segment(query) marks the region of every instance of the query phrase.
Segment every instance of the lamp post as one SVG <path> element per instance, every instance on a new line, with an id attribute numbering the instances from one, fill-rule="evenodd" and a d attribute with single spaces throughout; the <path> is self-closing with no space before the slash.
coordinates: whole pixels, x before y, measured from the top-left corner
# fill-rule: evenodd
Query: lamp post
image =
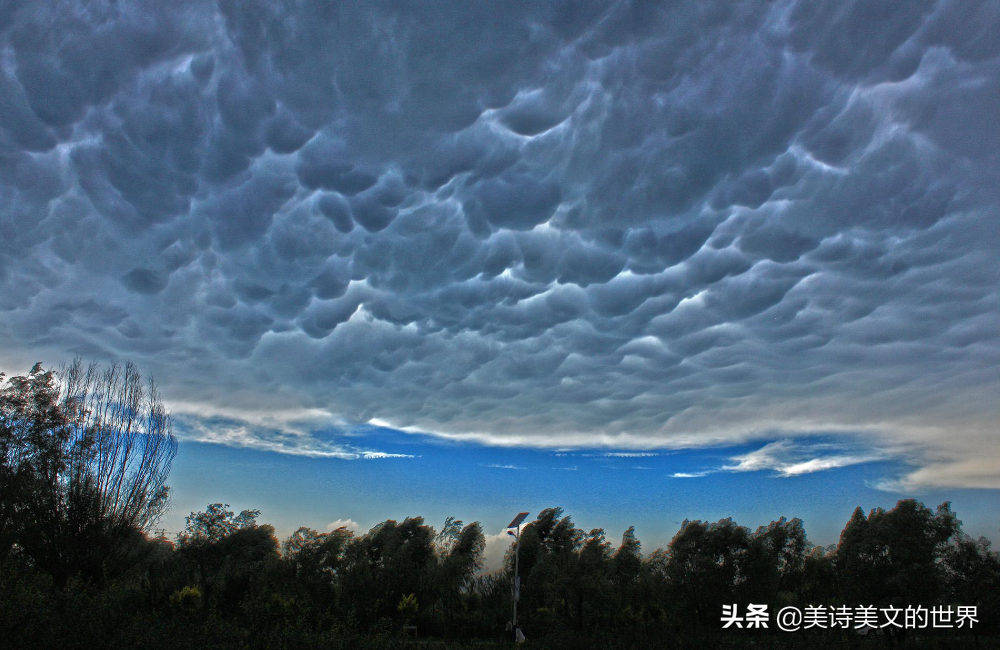
<path id="1" fill-rule="evenodd" d="M 517 604 L 519 597 L 520 586 L 519 571 L 519 542 L 520 526 L 529 513 L 523 511 L 515 517 L 507 527 L 507 533 L 515 538 L 515 566 L 514 579 L 512 593 L 513 608 L 512 623 L 512 631 L 515 636 L 515 640 L 517 640 Z M 514 528 L 517 532 L 511 532 L 510 528 Z"/>

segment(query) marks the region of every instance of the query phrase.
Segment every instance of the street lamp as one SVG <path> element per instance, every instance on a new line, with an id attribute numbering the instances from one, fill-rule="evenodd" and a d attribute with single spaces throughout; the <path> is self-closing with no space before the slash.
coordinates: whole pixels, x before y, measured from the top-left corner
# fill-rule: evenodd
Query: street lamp
<path id="1" fill-rule="evenodd" d="M 521 512 L 510 523 L 507 528 L 507 534 L 515 537 L 515 568 L 512 595 L 513 605 L 512 630 L 515 636 L 515 640 L 519 641 L 518 637 L 517 616 L 517 602 L 519 598 L 520 589 L 519 566 L 519 542 L 520 526 L 528 515 L 528 512 Z M 512 532 L 510 528 L 514 528 L 517 532 Z"/>

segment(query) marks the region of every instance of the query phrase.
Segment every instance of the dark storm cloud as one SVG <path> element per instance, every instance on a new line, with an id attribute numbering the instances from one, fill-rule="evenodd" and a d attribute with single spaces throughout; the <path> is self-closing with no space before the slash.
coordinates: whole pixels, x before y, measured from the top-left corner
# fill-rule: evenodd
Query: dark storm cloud
<path id="1" fill-rule="evenodd" d="M 78 354 L 132 358 L 155 373 L 190 436 L 284 451 L 349 457 L 355 452 L 309 435 L 313 428 L 367 422 L 501 444 L 658 448 L 837 430 L 868 432 L 880 454 L 903 454 L 919 467 L 899 484 L 1000 485 L 996 441 L 1000 313 L 997 261 L 1000 197 L 1000 46 L 989 30 L 1000 18 L 997 2 L 883 2 L 605 3 L 558 2 L 539 5 L 424 3 L 240 2 L 31 4 L 0 9 L 0 339 L 6 365 Z M 785 457 L 762 464 L 788 474 L 837 467 L 867 456 L 861 452 L 831 461 Z"/>

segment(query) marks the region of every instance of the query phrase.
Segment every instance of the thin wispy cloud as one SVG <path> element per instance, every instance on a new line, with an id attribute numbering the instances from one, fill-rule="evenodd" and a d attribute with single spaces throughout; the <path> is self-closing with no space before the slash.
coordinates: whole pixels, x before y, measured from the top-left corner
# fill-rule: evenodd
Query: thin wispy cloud
<path id="1" fill-rule="evenodd" d="M 603 453 L 593 453 L 581 454 L 581 456 L 586 457 L 615 458 L 647 458 L 656 457 L 660 455 L 659 453 L 651 452 L 605 452 Z"/>
<path id="2" fill-rule="evenodd" d="M 701 472 L 677 472 L 670 475 L 671 478 L 697 478 L 704 477 L 712 472 L 706 471 Z"/>
<path id="3" fill-rule="evenodd" d="M 334 458 L 344 460 L 369 460 L 399 458 L 415 458 L 412 454 L 389 453 L 377 450 L 365 449 L 349 443 L 342 438 L 351 438 L 338 435 L 335 429 L 314 430 L 287 425 L 278 430 L 252 421 L 223 417 L 199 418 L 181 416 L 173 418 L 178 439 L 196 442 L 218 444 L 234 447 L 316 458 Z"/>
<path id="4" fill-rule="evenodd" d="M 759 449 L 730 459 L 736 464 L 724 465 L 718 471 L 738 472 L 761 471 L 772 471 L 781 476 L 790 477 L 886 459 L 886 453 L 875 450 L 870 450 L 860 453 L 839 453 L 828 444 L 813 444 L 784 440 L 780 440 L 767 444 Z"/>

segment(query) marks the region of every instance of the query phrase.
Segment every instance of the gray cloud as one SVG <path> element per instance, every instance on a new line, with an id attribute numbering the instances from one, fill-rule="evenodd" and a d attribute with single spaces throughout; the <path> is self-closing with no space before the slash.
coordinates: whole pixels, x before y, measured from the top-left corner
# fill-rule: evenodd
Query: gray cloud
<path id="1" fill-rule="evenodd" d="M 191 425 L 203 438 L 293 452 L 340 453 L 309 433 L 311 427 L 376 420 L 399 428 L 497 444 L 648 449 L 742 441 L 776 430 L 784 434 L 863 429 L 916 463 L 906 485 L 1000 486 L 996 448 L 1000 289 L 997 262 L 1000 167 L 1000 48 L 987 27 L 997 22 L 996 2 L 792 2 L 670 6 L 561 2 L 530 8 L 486 2 L 456 11 L 452 3 L 382 4 L 183 2 L 166 10 L 153 3 L 16 6 L 0 11 L 0 363 L 11 364 L 76 355 L 130 357 L 156 374 L 177 411 L 219 426 Z M 277 438 L 260 419 L 304 410 L 311 415 Z M 205 414 L 221 408 L 228 413 L 225 427 Z"/>

